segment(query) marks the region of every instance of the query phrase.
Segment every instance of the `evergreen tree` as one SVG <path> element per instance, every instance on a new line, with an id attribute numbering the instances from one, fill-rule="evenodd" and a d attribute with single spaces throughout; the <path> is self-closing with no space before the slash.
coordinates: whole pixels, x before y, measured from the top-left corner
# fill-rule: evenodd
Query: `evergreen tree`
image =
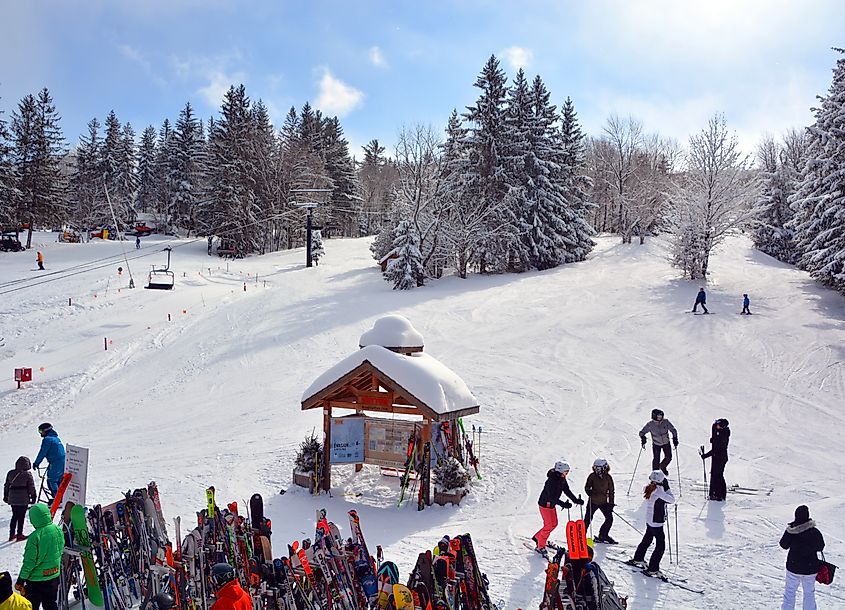
<path id="1" fill-rule="evenodd" d="M 312 233 L 311 256 L 315 266 L 319 264 L 319 260 L 325 253 L 323 246 L 323 242 L 320 230 L 313 230 Z"/>
<path id="2" fill-rule="evenodd" d="M 0 111 L 0 228 L 18 226 L 17 210 L 15 203 L 17 199 L 16 176 L 12 156 L 11 135 L 8 129 L 7 124 L 3 116 L 3 111 Z"/>
<path id="3" fill-rule="evenodd" d="M 384 274 L 387 281 L 393 284 L 394 289 L 407 290 L 423 285 L 424 277 L 424 272 L 422 264 L 422 258 L 419 248 L 419 237 L 411 221 L 403 220 L 397 226 L 394 232 L 395 237 L 393 247 L 399 257 L 392 261 Z"/>
<path id="4" fill-rule="evenodd" d="M 793 232 L 788 226 L 794 214 L 789 204 L 789 200 L 794 186 L 789 175 L 789 165 L 782 162 L 783 150 L 770 136 L 761 143 L 757 153 L 762 179 L 760 196 L 755 203 L 756 215 L 751 231 L 752 239 L 756 247 L 763 252 L 785 262 L 794 262 Z"/>
<path id="5" fill-rule="evenodd" d="M 155 210 L 156 200 L 156 129 L 152 126 L 148 126 L 142 133 L 141 142 L 138 153 L 138 162 L 136 170 L 136 182 L 138 186 L 136 204 L 138 211 L 148 213 Z"/>
<path id="6" fill-rule="evenodd" d="M 103 142 L 102 163 L 103 179 L 108 190 L 108 194 L 116 218 L 122 230 L 134 215 L 131 206 L 131 200 L 133 193 L 133 168 L 126 165 L 132 161 L 127 157 L 122 127 L 113 109 L 106 118 Z"/>
<path id="7" fill-rule="evenodd" d="M 590 206 L 588 194 L 592 186 L 592 181 L 586 172 L 586 162 L 585 137 L 581 129 L 571 97 L 567 97 L 564 103 L 561 114 L 561 122 L 559 135 L 561 156 L 559 162 L 562 174 L 560 178 L 565 186 L 569 203 L 580 217 L 587 219 Z M 595 233 L 590 226 L 590 234 Z"/>
<path id="8" fill-rule="evenodd" d="M 196 209 L 204 188 L 205 168 L 205 141 L 201 122 L 197 119 L 189 101 L 180 112 L 173 131 L 172 154 L 169 161 L 169 181 L 172 187 L 171 222 L 186 229 L 188 237 L 196 228 Z"/>
<path id="9" fill-rule="evenodd" d="M 497 210 L 485 218 L 482 244 L 476 254 L 481 272 L 490 270 L 501 271 L 505 269 L 517 237 L 511 206 L 500 206 L 508 192 L 505 169 L 501 154 L 506 147 L 505 132 L 505 120 L 507 87 L 505 73 L 500 67 L 499 61 L 493 54 L 486 63 L 474 84 L 481 92 L 474 105 L 468 107 L 463 116 L 467 123 L 467 133 L 464 139 L 467 149 L 467 163 L 464 174 L 464 188 L 462 196 L 477 199 L 482 209 L 491 208 Z"/>
<path id="10" fill-rule="evenodd" d="M 71 175 L 70 184 L 73 195 L 73 205 L 70 215 L 72 223 L 81 228 L 88 229 L 104 225 L 111 224 L 111 216 L 103 190 L 103 144 L 100 132 L 100 122 L 94 117 L 88 124 L 88 131 L 86 135 L 81 136 L 76 151 L 74 167 Z"/>
<path id="11" fill-rule="evenodd" d="M 169 232 L 175 229 L 175 219 L 172 214 L 175 197 L 175 187 L 173 183 L 173 169 L 176 165 L 175 156 L 175 139 L 174 132 L 169 119 L 165 118 L 158 134 L 158 140 L 156 146 L 156 156 L 154 166 L 154 174 L 155 194 L 153 200 L 155 204 L 155 212 L 158 217 L 159 224 L 165 226 Z"/>
<path id="12" fill-rule="evenodd" d="M 60 169 L 60 164 L 65 155 L 64 140 L 59 124 L 60 118 L 48 90 L 44 87 L 37 96 L 27 95 L 22 99 L 12 119 L 12 128 L 14 147 L 12 155 L 18 178 L 18 219 L 30 223 L 25 247 L 31 247 L 32 233 L 35 225 L 56 224 L 63 221 L 65 184 Z"/>
<path id="13" fill-rule="evenodd" d="M 815 121 L 809 129 L 808 159 L 796 194 L 793 199 L 796 215 L 794 222 L 797 249 L 800 256 L 799 266 L 809 271 L 814 278 L 845 293 L 845 56 L 837 60 L 831 85 L 826 96 L 822 97 L 820 107 L 813 109 Z M 845 49 L 834 49 L 841 54 L 845 53 Z"/>
<path id="14" fill-rule="evenodd" d="M 325 169 L 332 183 L 332 191 L 329 203 L 331 222 L 339 226 L 341 234 L 345 236 L 356 236 L 357 222 L 360 212 L 360 203 L 361 199 L 358 193 L 358 182 L 353 161 L 349 153 L 347 140 L 343 136 L 343 131 L 337 117 L 333 117 L 324 121 L 322 132 L 322 146 Z"/>

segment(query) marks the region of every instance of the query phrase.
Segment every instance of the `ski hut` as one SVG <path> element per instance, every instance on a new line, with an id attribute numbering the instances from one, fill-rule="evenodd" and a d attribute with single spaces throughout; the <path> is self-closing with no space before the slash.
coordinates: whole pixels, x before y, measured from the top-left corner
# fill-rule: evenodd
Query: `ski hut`
<path id="1" fill-rule="evenodd" d="M 302 394 L 301 410 L 322 408 L 324 441 L 320 477 L 320 489 L 331 489 L 331 464 L 372 464 L 400 469 L 406 468 L 411 456 L 418 453 L 420 483 L 425 504 L 430 504 L 430 457 L 433 429 L 438 433 L 444 428 L 452 431 L 453 444 L 460 418 L 480 412 L 478 402 L 461 378 L 437 359 L 423 352 L 423 337 L 404 316 L 391 315 L 380 318 L 359 340 L 359 349 L 319 376 Z M 353 412 L 343 417 L 334 417 L 338 410 Z M 391 413 L 391 418 L 368 416 Z"/>

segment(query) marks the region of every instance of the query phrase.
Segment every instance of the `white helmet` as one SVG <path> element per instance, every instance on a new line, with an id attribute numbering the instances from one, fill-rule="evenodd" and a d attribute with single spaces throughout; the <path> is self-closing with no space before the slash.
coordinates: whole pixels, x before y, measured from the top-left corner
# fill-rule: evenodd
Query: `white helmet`
<path id="1" fill-rule="evenodd" d="M 594 462 L 593 464 L 593 468 L 605 468 L 609 465 L 608 464 L 607 460 L 603 458 L 597 458 Z"/>
<path id="2" fill-rule="evenodd" d="M 664 473 L 660 470 L 653 470 L 649 476 L 649 480 L 659 484 L 663 483 L 664 479 L 666 478 Z"/>
<path id="3" fill-rule="evenodd" d="M 565 461 L 557 461 L 554 466 L 554 470 L 559 473 L 567 473 L 571 470 L 569 464 Z"/>

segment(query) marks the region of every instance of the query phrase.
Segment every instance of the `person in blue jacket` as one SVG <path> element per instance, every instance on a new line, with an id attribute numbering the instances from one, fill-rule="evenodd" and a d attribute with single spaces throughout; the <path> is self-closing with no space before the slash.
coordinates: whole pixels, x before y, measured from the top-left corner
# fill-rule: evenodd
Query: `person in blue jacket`
<path id="1" fill-rule="evenodd" d="M 50 423 L 43 423 L 37 428 L 42 438 L 42 443 L 38 454 L 33 463 L 33 467 L 37 469 L 42 461 L 46 459 L 48 463 L 48 467 L 46 472 L 48 488 L 55 497 L 65 469 L 65 459 L 66 455 L 64 446 Z"/>
<path id="2" fill-rule="evenodd" d="M 701 305 L 703 310 L 704 314 L 710 313 L 706 307 L 706 293 L 703 287 L 701 287 L 696 297 L 695 303 L 692 312 L 696 313 L 699 305 Z"/>
<path id="3" fill-rule="evenodd" d="M 743 294 L 743 307 L 741 313 L 742 314 L 750 315 L 751 313 L 749 309 L 750 304 L 750 300 L 748 296 L 748 294 Z"/>

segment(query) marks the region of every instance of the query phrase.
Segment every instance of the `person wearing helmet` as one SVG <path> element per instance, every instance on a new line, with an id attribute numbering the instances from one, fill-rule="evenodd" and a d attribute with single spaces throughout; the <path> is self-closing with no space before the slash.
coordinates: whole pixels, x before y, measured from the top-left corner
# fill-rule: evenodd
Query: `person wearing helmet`
<path id="1" fill-rule="evenodd" d="M 42 439 L 40 450 L 33 463 L 33 468 L 38 469 L 42 461 L 46 459 L 48 464 L 46 476 L 49 490 L 55 497 L 65 469 L 65 449 L 55 430 L 50 423 L 43 423 L 38 426 L 38 431 Z"/>
<path id="2" fill-rule="evenodd" d="M 216 600 L 212 606 L 212 610 L 253 610 L 253 606 L 251 597 L 242 587 L 236 576 L 234 568 L 226 563 L 217 563 L 212 567 L 211 574 L 212 581 L 216 590 L 215 596 Z"/>
<path id="3" fill-rule="evenodd" d="M 670 445 L 670 433 L 672 438 L 672 444 L 676 449 L 679 443 L 677 431 L 670 421 L 666 419 L 663 411 L 655 408 L 651 413 L 651 420 L 645 424 L 639 433 L 642 447 L 644 448 L 646 444 L 646 434 L 651 432 L 652 440 L 653 459 L 652 466 L 653 470 L 661 470 L 668 476 L 668 465 L 672 459 L 672 448 Z M 661 461 L 661 452 L 664 458 Z"/>
<path id="4" fill-rule="evenodd" d="M 705 288 L 701 287 L 697 295 L 692 312 L 696 313 L 699 305 L 701 305 L 703 310 L 704 314 L 710 314 L 706 307 L 706 295 Z"/>
<path id="5" fill-rule="evenodd" d="M 606 459 L 599 458 L 594 461 L 593 470 L 588 476 L 585 486 L 585 491 L 588 496 L 587 508 L 584 519 L 585 527 L 589 527 L 595 511 L 601 511 L 604 517 L 604 522 L 599 531 L 599 535 L 594 538 L 594 542 L 610 544 L 618 543 L 608 534 L 613 523 L 613 509 L 615 505 L 615 489 L 613 479 L 609 473 L 609 465 Z"/>
<path id="6" fill-rule="evenodd" d="M 649 476 L 649 482 L 644 489 L 644 497 L 646 501 L 646 531 L 632 558 L 628 563 L 642 569 L 646 575 L 656 577 L 664 577 L 660 571 L 660 562 L 665 550 L 665 534 L 663 528 L 667 514 L 666 505 L 675 503 L 675 499 L 669 487 L 669 482 L 662 470 L 654 470 Z M 655 548 L 647 565 L 644 561 L 645 555 L 653 540 L 655 543 Z"/>
<path id="7" fill-rule="evenodd" d="M 536 550 L 541 553 L 545 553 L 545 549 L 549 536 L 557 526 L 558 520 L 556 509 L 558 505 L 567 509 L 571 508 L 572 503 L 583 505 L 583 500 L 574 496 L 569 488 L 566 478 L 571 469 L 566 461 L 557 461 L 553 469 L 547 471 L 547 479 L 538 501 L 539 509 L 543 522 L 543 526 L 532 538 L 536 545 Z M 572 502 L 559 500 L 563 492 Z"/>
<path id="8" fill-rule="evenodd" d="M 716 501 L 725 501 L 727 492 L 727 487 L 724 476 L 724 472 L 728 459 L 728 446 L 730 435 L 729 423 L 727 419 L 721 418 L 713 422 L 710 441 L 712 450 L 705 453 L 702 446 L 700 450 L 702 460 L 712 456 L 711 467 L 711 474 L 709 490 L 709 499 Z"/>
<path id="9" fill-rule="evenodd" d="M 151 610 L 171 610 L 175 605 L 175 599 L 171 594 L 162 592 L 155 595 L 151 600 L 152 607 Z"/>

